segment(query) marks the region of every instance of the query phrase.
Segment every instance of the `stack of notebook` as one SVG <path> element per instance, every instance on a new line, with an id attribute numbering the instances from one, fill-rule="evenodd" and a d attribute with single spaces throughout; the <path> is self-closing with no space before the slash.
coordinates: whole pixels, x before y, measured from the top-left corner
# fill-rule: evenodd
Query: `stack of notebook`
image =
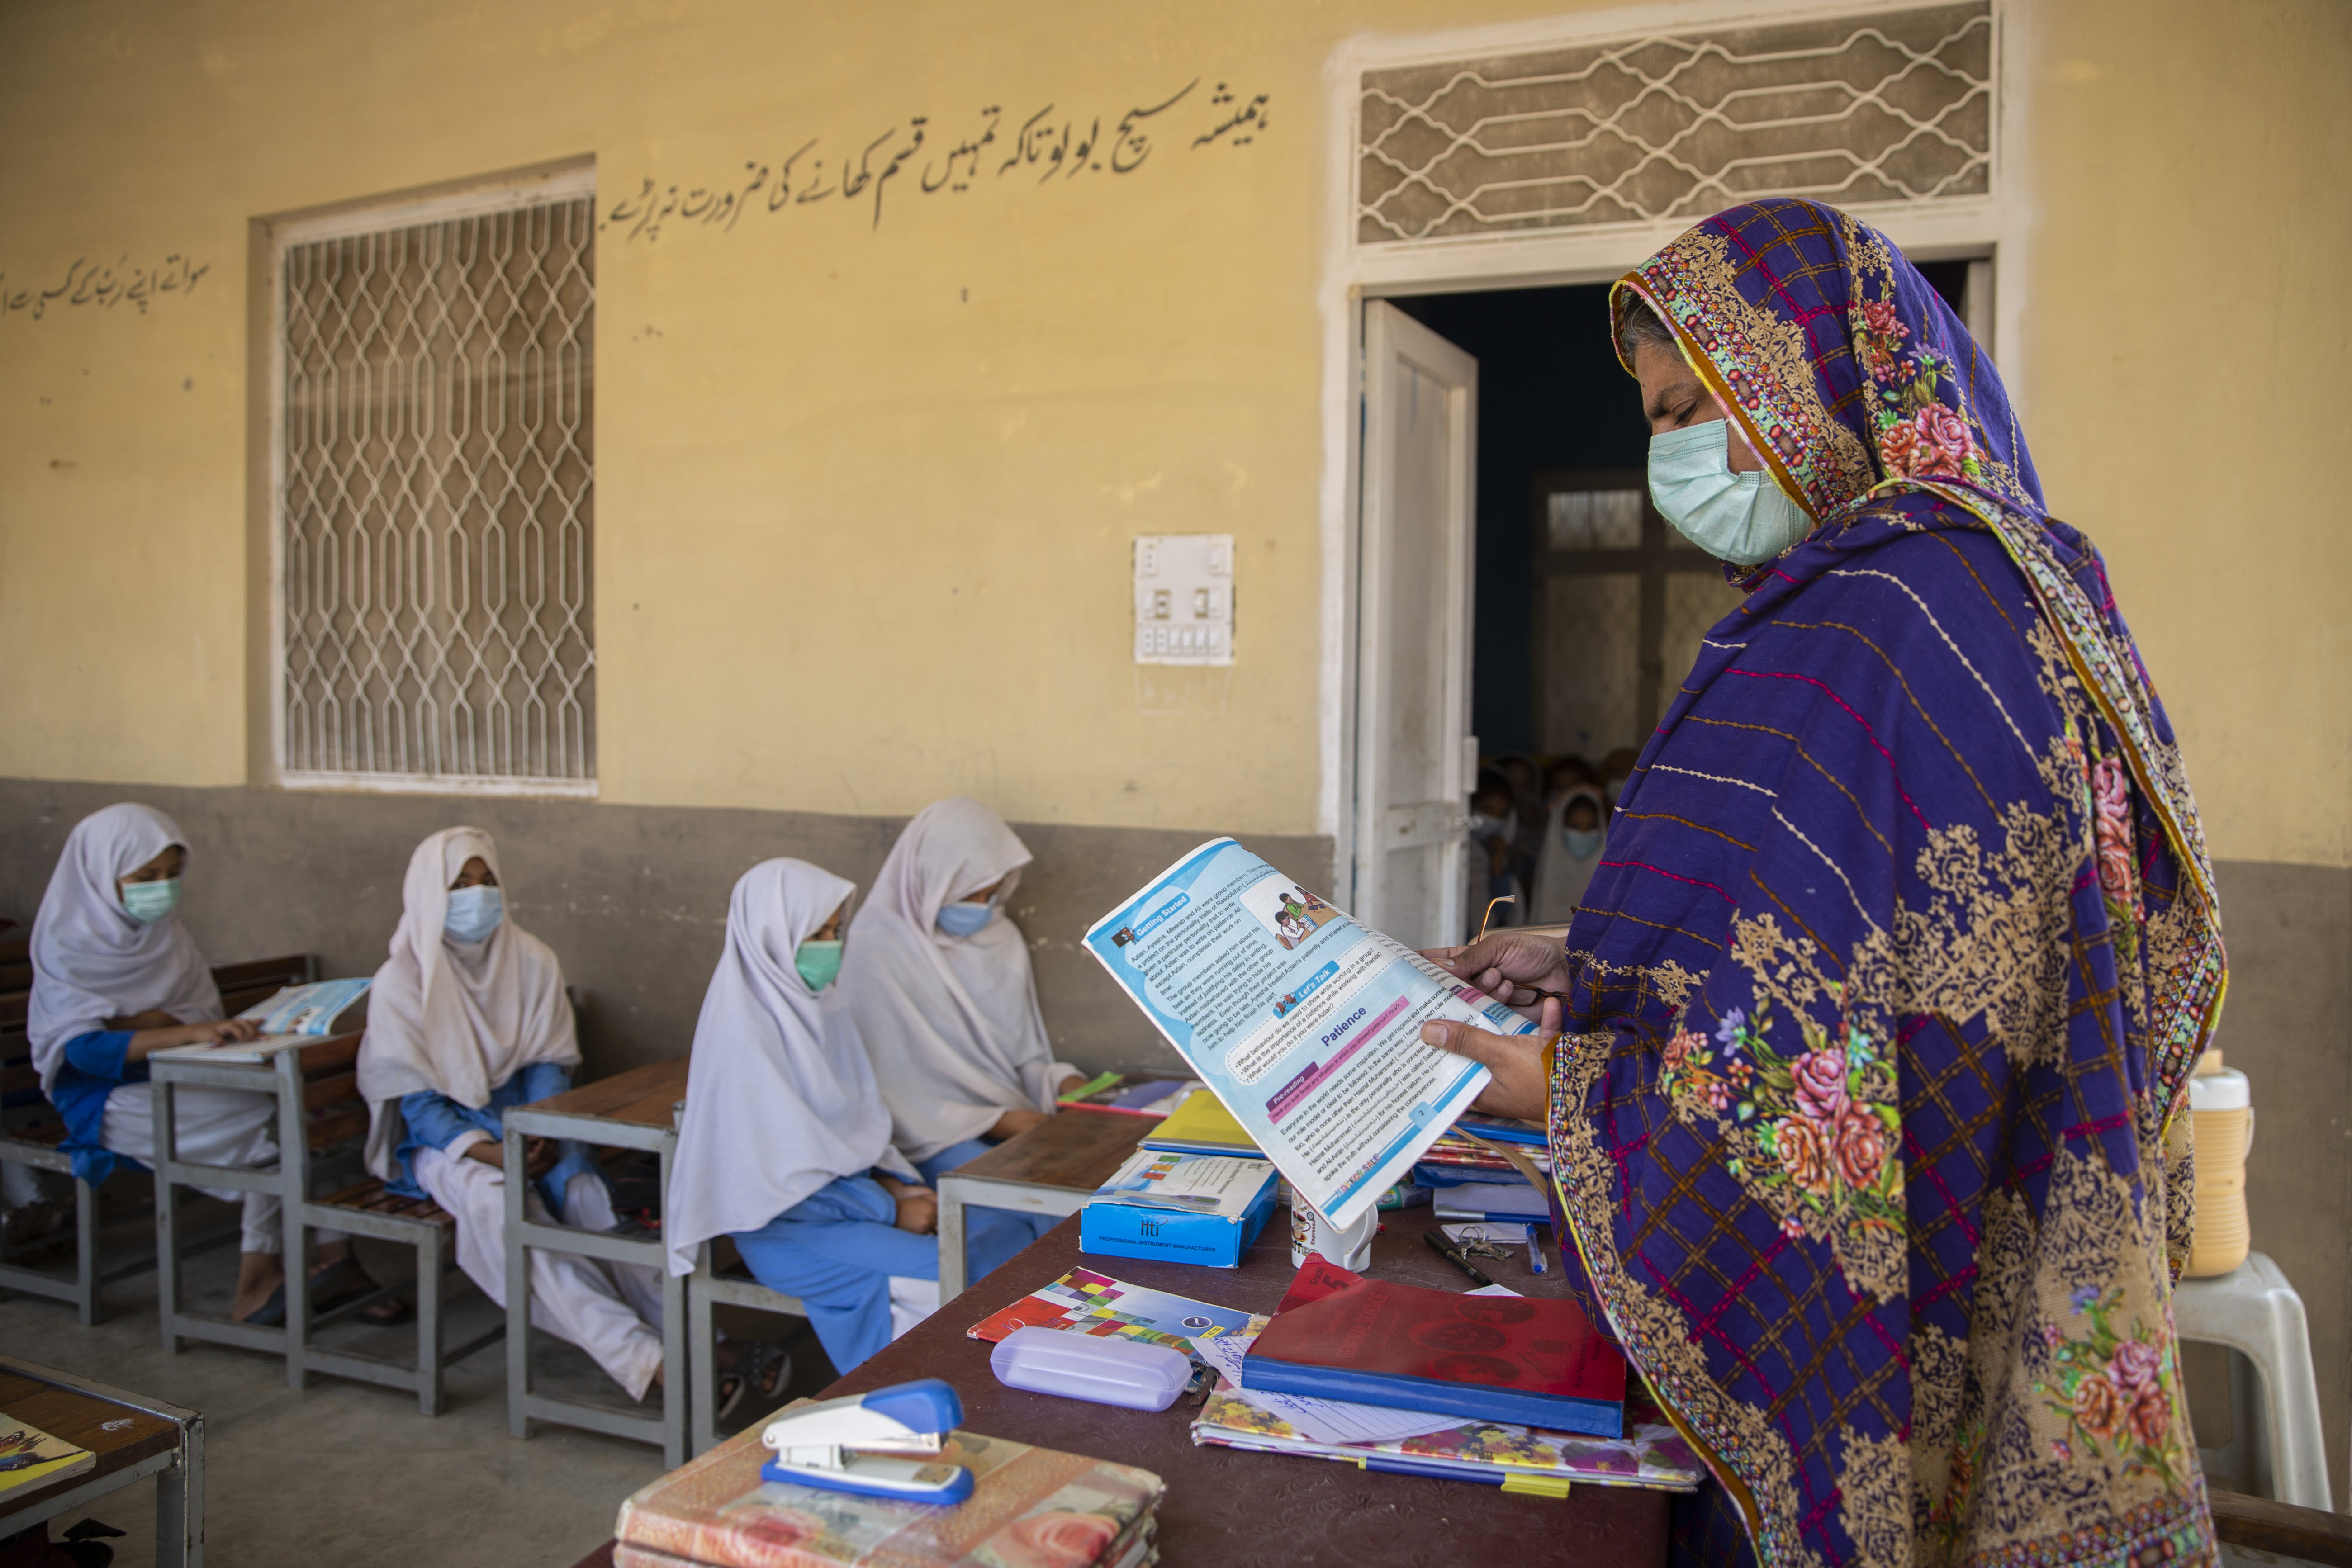
<path id="1" fill-rule="evenodd" d="M 1436 1290 L 1360 1276 L 1310 1256 L 1274 1315 L 1238 1364 L 1244 1390 L 1308 1396 L 1481 1421 L 1504 1422 L 1616 1439 L 1622 1435 L 1628 1366 L 1622 1353 L 1591 1324 L 1571 1300 Z"/>
<path id="2" fill-rule="evenodd" d="M 1192 1431 L 1196 1444 L 1338 1459 L 1374 1470 L 1426 1473 L 1559 1496 L 1573 1482 L 1693 1490 L 1705 1478 L 1695 1455 L 1645 1399 L 1627 1397 L 1627 1363 L 1571 1303 L 1492 1292 L 1452 1293 L 1370 1280 L 1314 1258 L 1303 1268 L 1276 1314 L 1201 1347 L 1223 1376 Z"/>
<path id="3" fill-rule="evenodd" d="M 939 1462 L 970 1468 L 976 1482 L 971 1497 L 954 1506 L 900 1501 L 761 1479 L 761 1468 L 767 1456 L 760 1423 L 637 1492 L 619 1510 L 615 1568 L 996 1568 L 1051 1564 L 1057 1568 L 1142 1568 L 1157 1561 L 1153 1520 L 1163 1489 L 1160 1477 L 1138 1468 L 958 1430 L 951 1435 Z"/>
<path id="4" fill-rule="evenodd" d="M 1705 1470 L 1681 1437 L 1646 1404 L 1629 1405 L 1627 1429 L 1620 1438 L 1603 1438 L 1501 1422 L 1458 1421 L 1404 1436 L 1350 1442 L 1322 1440 L 1271 1408 L 1274 1401 L 1241 1389 L 1229 1380 L 1222 1381 L 1191 1429 L 1195 1444 L 1339 1460 L 1376 1471 L 1428 1474 L 1500 1486 L 1507 1490 L 1561 1494 L 1574 1482 L 1682 1491 L 1696 1490 L 1705 1479 Z"/>

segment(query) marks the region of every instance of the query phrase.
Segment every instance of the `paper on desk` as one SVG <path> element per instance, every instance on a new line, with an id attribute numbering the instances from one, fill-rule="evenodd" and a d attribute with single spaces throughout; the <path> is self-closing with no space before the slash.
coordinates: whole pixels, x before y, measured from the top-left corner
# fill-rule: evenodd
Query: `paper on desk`
<path id="1" fill-rule="evenodd" d="M 1241 1362 L 1256 1334 L 1231 1334 L 1196 1342 L 1196 1352 L 1223 1376 L 1234 1397 L 1282 1419 L 1308 1440 L 1323 1443 L 1371 1443 L 1408 1438 L 1460 1426 L 1460 1417 L 1244 1388 Z"/>

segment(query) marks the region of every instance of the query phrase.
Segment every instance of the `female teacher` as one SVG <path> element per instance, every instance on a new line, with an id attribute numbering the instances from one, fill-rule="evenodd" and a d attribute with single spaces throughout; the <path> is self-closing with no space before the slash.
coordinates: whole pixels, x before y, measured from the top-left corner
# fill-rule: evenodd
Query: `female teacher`
<path id="1" fill-rule="evenodd" d="M 1570 1275 L 1709 1464 L 1717 1482 L 1678 1506 L 1678 1561 L 1812 1563 L 2207 1562 L 2216 1550 L 2181 1387 L 2169 1296 L 2191 1217 L 2184 1086 L 2219 1012 L 2226 973 L 2210 864 L 2176 741 L 2089 539 L 2050 515 L 2000 378 L 1958 320 L 1882 234 L 1828 206 L 1780 199 L 1727 210 L 1674 241 L 1612 291 L 1614 332 L 1651 425 L 1651 493 L 1668 521 L 1726 561 L 1747 601 L 1717 626 L 1623 790 L 1604 857 L 1564 943 L 1510 934 L 1437 955 L 1458 975 L 1542 1016 L 1543 1032 L 1517 1038 L 1436 1025 L 1424 1037 L 1495 1070 L 1483 1109 L 1547 1121 Z"/>

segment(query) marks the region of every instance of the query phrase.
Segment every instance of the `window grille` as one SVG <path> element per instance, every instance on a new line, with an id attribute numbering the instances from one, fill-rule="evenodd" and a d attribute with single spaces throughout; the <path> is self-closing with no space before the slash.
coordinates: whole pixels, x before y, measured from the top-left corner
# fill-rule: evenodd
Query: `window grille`
<path id="1" fill-rule="evenodd" d="M 1756 26 L 1664 29 L 1572 47 L 1365 70 L 1359 109 L 1357 235 L 1363 245 L 1669 219 L 1693 220 L 1762 195 L 1804 195 L 1843 206 L 1936 203 L 1990 194 L 1992 174 L 1993 17 L 1990 0 L 1864 13 Z"/>
<path id="2" fill-rule="evenodd" d="M 499 205 L 369 229 L 345 223 L 320 238 L 295 234 L 281 248 L 278 454 L 282 615 L 281 768 L 285 782 L 404 788 L 593 794 L 596 765 L 593 589 L 593 195 L 520 205 L 510 195 Z"/>
<path id="3" fill-rule="evenodd" d="M 1657 513 L 1641 470 L 1538 471 L 1530 483 L 1536 530 L 1534 655 L 1538 751 L 1579 753 L 1593 761 L 1622 746 L 1639 746 L 1655 726 L 1695 663 L 1706 632 L 1741 601 L 1741 594 L 1724 581 L 1720 563 L 1687 541 Z"/>

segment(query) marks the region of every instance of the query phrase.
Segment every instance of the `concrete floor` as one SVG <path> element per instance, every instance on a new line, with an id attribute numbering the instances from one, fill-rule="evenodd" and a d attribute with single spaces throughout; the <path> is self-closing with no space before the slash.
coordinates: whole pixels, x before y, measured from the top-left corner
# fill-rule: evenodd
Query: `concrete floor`
<path id="1" fill-rule="evenodd" d="M 217 1568 L 303 1568 L 432 1563 L 568 1568 L 610 1536 L 620 1501 L 663 1472 L 657 1447 L 545 1425 L 527 1442 L 506 1435 L 504 1342 L 494 1342 L 448 1371 L 446 1413 L 436 1419 L 417 1415 L 413 1394 L 319 1375 L 304 1392 L 289 1388 L 279 1359 L 209 1343 L 166 1353 L 157 1327 L 154 1276 L 150 1270 L 109 1288 L 106 1321 L 85 1331 L 64 1302 L 0 1294 L 0 1342 L 10 1354 L 205 1412 L 207 1560 Z M 152 1568 L 154 1487 L 143 1480 L 52 1522 L 57 1535 L 81 1516 L 129 1531 L 116 1545 L 118 1568 Z M 626 1397 L 580 1352 L 544 1334 L 533 1335 L 533 1385 L 561 1396 L 623 1404 Z M 191 1260 L 185 1271 L 195 1310 L 225 1312 L 236 1253 L 226 1247 Z M 464 1343 L 501 1315 L 460 1276 L 450 1279 L 450 1343 Z M 415 1331 L 337 1324 L 323 1336 L 329 1343 L 390 1355 L 413 1355 Z M 823 1386 L 833 1375 L 813 1341 L 795 1347 L 792 1397 Z M 380 1279 L 413 1273 L 413 1253 L 363 1241 L 362 1258 Z M 184 1210 L 196 1226 L 232 1222 L 234 1210 L 199 1199 Z M 743 1314 L 739 1331 L 773 1335 L 794 1324 Z M 109 1229 L 115 1247 L 135 1247 L 142 1234 L 134 1222 Z"/>

